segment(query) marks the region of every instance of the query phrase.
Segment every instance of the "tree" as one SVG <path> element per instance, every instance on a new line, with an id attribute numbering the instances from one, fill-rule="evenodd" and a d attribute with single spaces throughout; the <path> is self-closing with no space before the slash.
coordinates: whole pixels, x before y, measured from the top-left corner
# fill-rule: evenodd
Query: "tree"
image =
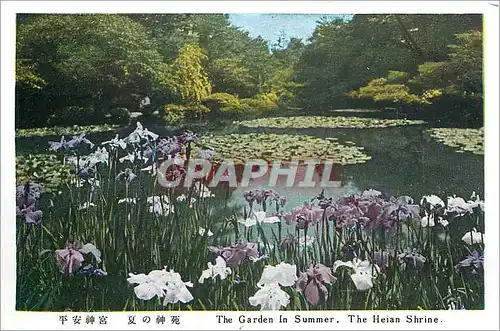
<path id="1" fill-rule="evenodd" d="M 473 27 L 481 27 L 481 15 L 396 15 L 356 15 L 350 20 L 337 19 L 320 21 L 297 66 L 296 81 L 305 85 L 298 95 L 301 106 L 312 109 L 328 109 L 333 107 L 351 91 L 366 85 L 374 79 L 386 76 L 390 70 L 407 72 L 412 74 L 417 72 L 419 64 L 428 61 L 437 62 L 445 60 L 448 56 L 446 46 L 452 43 L 457 33 L 462 33 Z"/>
<path id="2" fill-rule="evenodd" d="M 176 95 L 183 104 L 192 105 L 196 105 L 200 104 L 201 100 L 211 93 L 211 84 L 203 67 L 203 63 L 207 58 L 202 49 L 197 44 L 186 44 L 181 49 L 178 57 L 174 62 L 170 70 L 173 80 L 173 90 Z"/>
<path id="3" fill-rule="evenodd" d="M 36 109 L 28 109 L 20 103 L 18 107 L 21 122 L 26 122 L 33 112 L 40 112 L 39 121 L 43 121 L 56 110 L 66 106 L 79 106 L 92 107 L 106 111 L 117 106 L 132 108 L 139 106 L 139 100 L 150 93 L 158 83 L 158 75 L 162 68 L 162 58 L 144 27 L 124 15 L 106 15 L 86 14 L 84 15 L 35 15 L 23 16 L 23 23 L 19 23 L 17 34 L 17 56 L 21 63 L 30 63 L 34 75 L 46 82 L 42 93 L 28 95 L 22 87 L 17 91 L 18 98 L 26 104 L 35 105 Z M 18 70 L 17 80 L 22 80 L 22 70 Z"/>
<path id="4" fill-rule="evenodd" d="M 419 65 L 416 73 L 411 76 L 407 73 L 403 72 L 390 71 L 387 78 L 380 78 L 370 81 L 368 85 L 350 93 L 350 97 L 370 99 L 377 101 L 388 101 L 400 106 L 413 105 L 432 106 L 427 108 L 436 116 L 451 119 L 472 120 L 478 122 L 482 122 L 482 32 L 477 30 L 472 30 L 456 35 L 456 43 L 448 46 L 449 53 L 447 59 L 437 62 L 425 62 Z"/>

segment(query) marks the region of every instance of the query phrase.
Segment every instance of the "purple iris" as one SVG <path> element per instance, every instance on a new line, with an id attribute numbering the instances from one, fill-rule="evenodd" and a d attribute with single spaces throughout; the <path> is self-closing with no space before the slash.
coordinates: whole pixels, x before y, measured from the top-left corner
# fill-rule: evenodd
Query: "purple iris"
<path id="1" fill-rule="evenodd" d="M 247 202 L 251 205 L 255 202 L 259 204 L 268 200 L 271 201 L 276 201 L 279 205 L 284 206 L 286 203 L 286 198 L 281 196 L 275 191 L 271 189 L 266 190 L 258 189 L 249 190 L 244 192 L 244 197 Z"/>
<path id="2" fill-rule="evenodd" d="M 296 223 L 299 229 L 306 229 L 311 225 L 315 225 L 321 221 L 323 216 L 324 210 L 320 207 L 308 204 L 302 206 L 294 209 L 290 212 L 285 215 L 285 219 L 287 224 Z"/>
<path id="3" fill-rule="evenodd" d="M 180 143 L 184 144 L 188 144 L 197 140 L 198 139 L 197 135 L 190 131 L 187 131 L 180 135 L 179 138 Z"/>
<path id="4" fill-rule="evenodd" d="M 402 269 L 406 269 L 406 267 L 409 267 L 415 269 L 422 269 L 424 266 L 427 260 L 424 256 L 419 253 L 415 249 L 411 250 L 408 249 L 398 255 L 397 257 Z"/>
<path id="5" fill-rule="evenodd" d="M 16 187 L 16 214 L 24 218 L 26 223 L 30 225 L 35 223 L 35 225 L 40 223 L 43 216 L 43 212 L 37 209 L 36 205 L 39 198 L 43 190 L 42 185 L 33 183 L 32 184 L 28 183 L 25 185 Z"/>
<path id="6" fill-rule="evenodd" d="M 368 229 L 375 229 L 384 228 L 386 232 L 391 233 L 395 232 L 400 221 L 401 222 L 411 220 L 420 220 L 420 207 L 416 205 L 411 197 L 406 196 L 402 196 L 398 198 L 393 198 L 389 201 L 382 198 L 380 194 L 374 194 L 369 192 L 380 192 L 371 190 L 363 192 L 363 194 L 346 197 L 341 198 L 329 205 L 328 208 L 332 209 L 325 213 L 328 219 L 334 220 L 337 227 L 352 227 L 359 224 Z"/>
<path id="7" fill-rule="evenodd" d="M 317 264 L 315 265 L 310 265 L 306 272 L 302 272 L 299 278 L 296 283 L 296 290 L 303 293 L 309 303 L 316 305 L 320 302 L 321 298 L 326 301 L 328 294 L 328 290 L 325 285 L 326 284 L 331 285 L 335 283 L 337 279 L 332 275 L 331 269 L 321 264 Z"/>
<path id="8" fill-rule="evenodd" d="M 238 266 L 247 261 L 252 257 L 258 258 L 260 254 L 257 249 L 257 244 L 253 243 L 236 243 L 224 248 L 209 247 L 210 251 L 214 252 L 223 257 L 226 262 L 227 266 L 232 267 Z"/>
<path id="9" fill-rule="evenodd" d="M 482 273 L 484 270 L 484 255 L 479 252 L 475 250 L 463 260 L 458 263 L 455 267 L 455 268 L 457 272 L 461 270 L 462 268 L 467 269 L 471 269 L 472 267 L 472 272 L 475 273 Z"/>
<path id="10" fill-rule="evenodd" d="M 35 202 L 34 202 L 29 205 L 24 205 L 20 207 L 16 205 L 16 213 L 18 216 L 22 216 L 27 224 L 36 224 L 34 225 L 40 224 L 41 220 L 43 216 L 43 212 L 40 210 L 36 210 Z"/>
<path id="11" fill-rule="evenodd" d="M 182 148 L 182 144 L 177 137 L 173 137 L 169 138 L 164 138 L 160 139 L 157 145 L 156 150 L 158 153 L 165 157 L 170 156 L 174 156 L 179 153 L 180 153 Z"/>

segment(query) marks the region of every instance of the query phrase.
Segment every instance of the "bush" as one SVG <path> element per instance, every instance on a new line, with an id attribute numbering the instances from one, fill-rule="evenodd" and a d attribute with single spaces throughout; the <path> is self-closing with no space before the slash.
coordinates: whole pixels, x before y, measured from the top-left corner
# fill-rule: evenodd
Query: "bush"
<path id="1" fill-rule="evenodd" d="M 241 100 L 241 107 L 242 113 L 256 115 L 261 115 L 270 112 L 276 111 L 278 108 L 278 103 L 277 105 L 278 97 L 274 94 L 261 94 L 251 98 Z"/>
<path id="2" fill-rule="evenodd" d="M 105 119 L 104 113 L 101 111 L 97 111 L 91 107 L 69 106 L 57 110 L 56 112 L 49 117 L 48 122 L 49 126 L 66 126 L 77 125 L 81 126 L 83 125 L 102 124 Z"/>
<path id="3" fill-rule="evenodd" d="M 130 125 L 131 115 L 127 108 L 122 107 L 118 107 L 116 108 L 112 108 L 109 113 L 110 114 L 106 115 L 108 124 Z"/>
<path id="4" fill-rule="evenodd" d="M 241 107 L 240 100 L 236 97 L 230 94 L 226 93 L 215 93 L 210 95 L 202 100 L 202 104 L 207 107 L 212 111 L 216 113 L 238 113 L 241 111 Z"/>
<path id="5" fill-rule="evenodd" d="M 177 125 L 185 122 L 198 120 L 204 117 L 207 112 L 208 114 L 211 110 L 207 107 L 203 105 L 185 105 L 167 104 L 164 108 L 164 118 L 166 122 L 171 125 Z"/>

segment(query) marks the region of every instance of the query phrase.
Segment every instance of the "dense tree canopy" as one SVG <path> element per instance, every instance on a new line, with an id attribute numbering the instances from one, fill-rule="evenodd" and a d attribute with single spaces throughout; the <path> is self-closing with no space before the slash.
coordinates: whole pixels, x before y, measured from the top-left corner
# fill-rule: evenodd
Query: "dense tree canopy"
<path id="1" fill-rule="evenodd" d="M 199 104 L 211 94 L 226 93 L 244 100 L 246 114 L 256 105 L 276 109 L 276 103 L 282 108 L 299 107 L 309 112 L 318 112 L 340 107 L 359 99 L 376 104 L 381 101 L 403 107 L 408 106 L 432 109 L 446 100 L 447 104 L 460 103 L 461 107 L 450 107 L 460 114 L 465 106 L 470 114 L 480 114 L 482 105 L 482 23 L 480 15 L 357 15 L 339 18 L 331 17 L 319 21 L 311 38 L 306 41 L 288 37 L 283 30 L 276 41 L 267 41 L 260 37 L 252 38 L 249 33 L 231 24 L 227 14 L 146 14 L 32 15 L 18 15 L 16 72 L 17 126 L 43 126 L 62 114 L 71 120 L 73 111 L 86 111 L 91 121 L 112 120 L 118 106 L 131 112 L 139 110 L 140 101 L 147 96 L 151 98 L 150 109 L 164 109 L 166 104 L 184 106 Z"/>

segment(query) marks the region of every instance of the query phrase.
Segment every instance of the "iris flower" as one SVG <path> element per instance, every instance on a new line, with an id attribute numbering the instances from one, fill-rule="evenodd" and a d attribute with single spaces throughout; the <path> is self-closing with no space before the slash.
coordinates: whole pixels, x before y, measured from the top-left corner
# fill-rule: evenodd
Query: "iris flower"
<path id="1" fill-rule="evenodd" d="M 226 262 L 229 267 L 233 268 L 243 263 L 248 260 L 252 257 L 259 257 L 259 253 L 257 249 L 257 245 L 254 243 L 236 243 L 224 248 L 209 247 L 209 250 L 218 254 L 224 258 Z"/>
<path id="2" fill-rule="evenodd" d="M 198 232 L 200 236 L 204 236 L 206 232 L 207 236 L 208 237 L 214 236 L 213 235 L 212 231 L 208 230 L 208 233 L 207 230 L 205 228 L 199 227 L 199 231 Z"/>
<path id="3" fill-rule="evenodd" d="M 302 206 L 294 209 L 291 212 L 284 215 L 286 220 L 287 224 L 291 224 L 292 222 L 296 222 L 299 229 L 305 229 L 312 225 L 316 224 L 321 221 L 323 216 L 324 210 L 318 206 L 307 204 Z"/>
<path id="4" fill-rule="evenodd" d="M 159 140 L 156 148 L 158 153 L 165 157 L 170 157 L 168 156 L 174 157 L 180 153 L 182 149 L 182 145 L 180 141 L 179 141 L 177 137 L 171 137 L 169 138 L 163 138 Z"/>
<path id="5" fill-rule="evenodd" d="M 129 183 L 138 176 L 134 174 L 132 169 L 128 168 L 126 168 L 120 172 L 116 177 L 117 180 L 123 180 L 127 183 Z"/>
<path id="6" fill-rule="evenodd" d="M 167 285 L 165 297 L 163 304 L 165 307 L 169 303 L 175 303 L 179 302 L 186 303 L 192 301 L 194 298 L 189 291 L 187 287 L 193 287 L 193 284 L 190 282 L 183 282 L 180 274 L 175 272 L 171 270 L 166 278 L 167 282 Z"/>
<path id="7" fill-rule="evenodd" d="M 238 222 L 245 225 L 246 227 L 250 227 L 255 225 L 258 223 L 278 223 L 280 222 L 280 218 L 276 216 L 266 217 L 266 212 L 262 211 L 257 211 L 259 212 L 252 212 L 252 216 L 244 220 L 239 220 Z"/>
<path id="8" fill-rule="evenodd" d="M 198 185 L 196 185 L 194 187 L 200 198 L 207 198 L 216 196 L 204 185 L 202 183 L 200 187 L 198 187 Z"/>
<path id="9" fill-rule="evenodd" d="M 231 270 L 228 266 L 227 268 L 226 262 L 222 257 L 218 256 L 216 259 L 216 264 L 214 265 L 210 262 L 208 262 L 208 269 L 204 270 L 201 275 L 199 279 L 199 283 L 203 283 L 205 279 L 206 279 L 210 278 L 215 279 L 218 275 L 222 281 L 223 280 L 229 275 L 231 275 Z"/>
<path id="10" fill-rule="evenodd" d="M 444 202 L 440 197 L 430 194 L 432 195 L 423 196 L 420 202 L 420 205 L 423 206 L 426 204 L 429 204 L 431 210 L 434 209 L 444 208 L 445 206 Z"/>
<path id="11" fill-rule="evenodd" d="M 414 269 L 422 269 L 424 266 L 427 260 L 424 256 L 419 253 L 415 249 L 411 250 L 408 249 L 398 255 L 397 257 L 402 269 L 404 269 L 408 266 Z"/>
<path id="12" fill-rule="evenodd" d="M 325 266 L 321 264 L 312 265 L 312 263 L 306 272 L 302 272 L 296 283 L 296 290 L 303 293 L 309 303 L 313 305 L 317 305 L 320 300 L 320 292 L 326 302 L 328 295 L 328 291 L 325 284 L 331 285 L 335 283 L 337 279 L 333 276 L 331 270 Z"/>
<path id="13" fill-rule="evenodd" d="M 484 256 L 480 253 L 478 251 L 474 250 L 472 253 L 463 260 L 458 263 L 455 267 L 456 271 L 458 271 L 463 268 L 468 268 L 472 267 L 473 269 L 473 273 L 482 272 L 483 272 L 484 268 Z"/>
<path id="14" fill-rule="evenodd" d="M 123 149 L 125 149 L 127 145 L 125 141 L 123 139 L 119 139 L 119 134 L 115 134 L 117 135 L 111 140 L 102 142 L 101 145 L 109 145 L 112 150 L 113 150 L 119 147 Z"/>
<path id="15" fill-rule="evenodd" d="M 452 197 L 448 197 L 447 203 L 447 207 L 445 211 L 446 216 L 447 215 L 451 215 L 451 217 L 463 216 L 467 214 L 471 214 L 473 212 L 473 208 L 477 205 L 473 202 L 466 202 L 463 198 L 454 196 Z"/>
<path id="16" fill-rule="evenodd" d="M 273 311 L 280 310 L 281 307 L 287 307 L 290 301 L 289 295 L 284 291 L 276 284 L 270 284 L 262 287 L 255 293 L 255 295 L 249 298 L 249 301 L 252 306 L 261 306 L 261 310 L 271 310 Z"/>
<path id="17" fill-rule="evenodd" d="M 82 253 L 77 250 L 70 247 L 60 250 L 55 250 L 56 260 L 61 272 L 68 276 L 72 275 L 74 271 L 80 268 L 85 259 L 84 258 Z"/>
<path id="18" fill-rule="evenodd" d="M 134 288 L 134 292 L 139 299 L 144 300 L 149 300 L 156 296 L 160 297 L 166 297 L 163 304 L 174 303 L 180 301 L 184 303 L 191 301 L 193 298 L 191 294 L 187 289 L 186 286 L 192 287 L 193 286 L 191 282 L 183 282 L 179 273 L 177 273 L 172 270 L 168 272 L 164 269 L 162 270 L 153 270 L 148 275 L 142 274 L 136 274 L 130 273 L 127 281 L 131 284 L 139 284 Z"/>
<path id="19" fill-rule="evenodd" d="M 16 213 L 18 216 L 22 216 L 25 220 L 26 224 L 40 224 L 41 220 L 43 216 L 43 212 L 40 210 L 36 210 L 35 201 L 34 199 L 33 199 L 29 201 L 29 205 L 16 206 Z"/>
<path id="20" fill-rule="evenodd" d="M 164 195 L 160 196 L 156 196 L 148 197 L 147 199 L 147 203 L 150 204 L 149 208 L 149 212 L 158 215 L 165 215 L 165 216 L 169 215 L 172 210 L 173 212 L 173 208 L 171 208 L 170 203 L 168 196 Z"/>
<path id="21" fill-rule="evenodd" d="M 183 144 L 185 144 L 193 142 L 197 140 L 198 139 L 196 134 L 190 131 L 186 131 L 180 136 L 179 137 L 179 141 Z"/>
<path id="22" fill-rule="evenodd" d="M 357 290 L 361 291 L 365 291 L 371 289 L 373 285 L 372 279 L 376 277 L 379 274 L 380 270 L 377 265 L 373 265 L 367 260 L 363 261 L 359 259 L 355 258 L 351 261 L 345 262 L 339 260 L 334 262 L 333 270 L 334 274 L 338 268 L 344 266 L 350 268 L 353 272 L 350 276 Z"/>
<path id="23" fill-rule="evenodd" d="M 60 149 L 67 150 L 72 149 L 76 147 L 82 143 L 88 144 L 92 149 L 94 145 L 89 139 L 85 138 L 86 133 L 83 133 L 78 136 L 73 136 L 71 140 L 67 141 L 66 141 L 64 136 L 62 136 L 60 141 L 56 142 L 50 141 L 49 144 L 50 145 L 49 150 L 54 151 L 56 151 Z"/>
<path id="24" fill-rule="evenodd" d="M 159 136 L 156 134 L 143 127 L 143 125 L 139 122 L 136 123 L 136 128 L 130 135 L 125 138 L 124 139 L 125 142 L 129 144 L 138 144 L 143 140 L 149 141 L 153 141 L 157 140 Z"/>
<path id="25" fill-rule="evenodd" d="M 281 263 L 275 266 L 267 265 L 264 269 L 261 278 L 257 284 L 258 286 L 262 286 L 274 284 L 278 284 L 282 286 L 293 286 L 298 279 L 297 274 L 297 270 L 296 265 L 291 265 L 282 261 Z"/>
<path id="26" fill-rule="evenodd" d="M 131 284 L 139 284 L 134 288 L 134 292 L 137 297 L 142 300 L 149 300 L 156 296 L 160 297 L 160 298 L 164 296 L 164 292 L 167 288 L 165 282 L 159 277 L 155 271 L 159 270 L 152 270 L 148 275 L 142 274 L 137 274 L 129 273 L 129 278 L 126 280 Z"/>
<path id="27" fill-rule="evenodd" d="M 86 202 L 84 203 L 78 207 L 78 210 L 82 210 L 87 209 L 91 207 L 95 207 L 95 204 L 91 202 Z"/>
<path id="28" fill-rule="evenodd" d="M 92 243 L 88 243 L 82 246 L 80 243 L 76 243 L 68 245 L 65 249 L 57 250 L 55 252 L 56 262 L 60 269 L 60 271 L 68 276 L 71 275 L 80 268 L 85 260 L 83 254 L 92 254 L 97 264 L 101 262 L 101 253 Z"/>
<path id="29" fill-rule="evenodd" d="M 429 215 L 426 210 L 425 212 L 425 216 L 421 218 L 420 223 L 421 227 L 434 227 L 436 224 L 435 220 L 437 217 L 437 223 L 445 227 L 449 224 L 449 222 L 441 217 L 442 216 L 437 215 L 433 212 Z"/>
<path id="30" fill-rule="evenodd" d="M 462 236 L 462 241 L 463 241 L 469 245 L 476 244 L 484 244 L 484 234 L 479 232 L 478 233 L 475 228 L 470 231 L 464 234 L 463 238 Z"/>

